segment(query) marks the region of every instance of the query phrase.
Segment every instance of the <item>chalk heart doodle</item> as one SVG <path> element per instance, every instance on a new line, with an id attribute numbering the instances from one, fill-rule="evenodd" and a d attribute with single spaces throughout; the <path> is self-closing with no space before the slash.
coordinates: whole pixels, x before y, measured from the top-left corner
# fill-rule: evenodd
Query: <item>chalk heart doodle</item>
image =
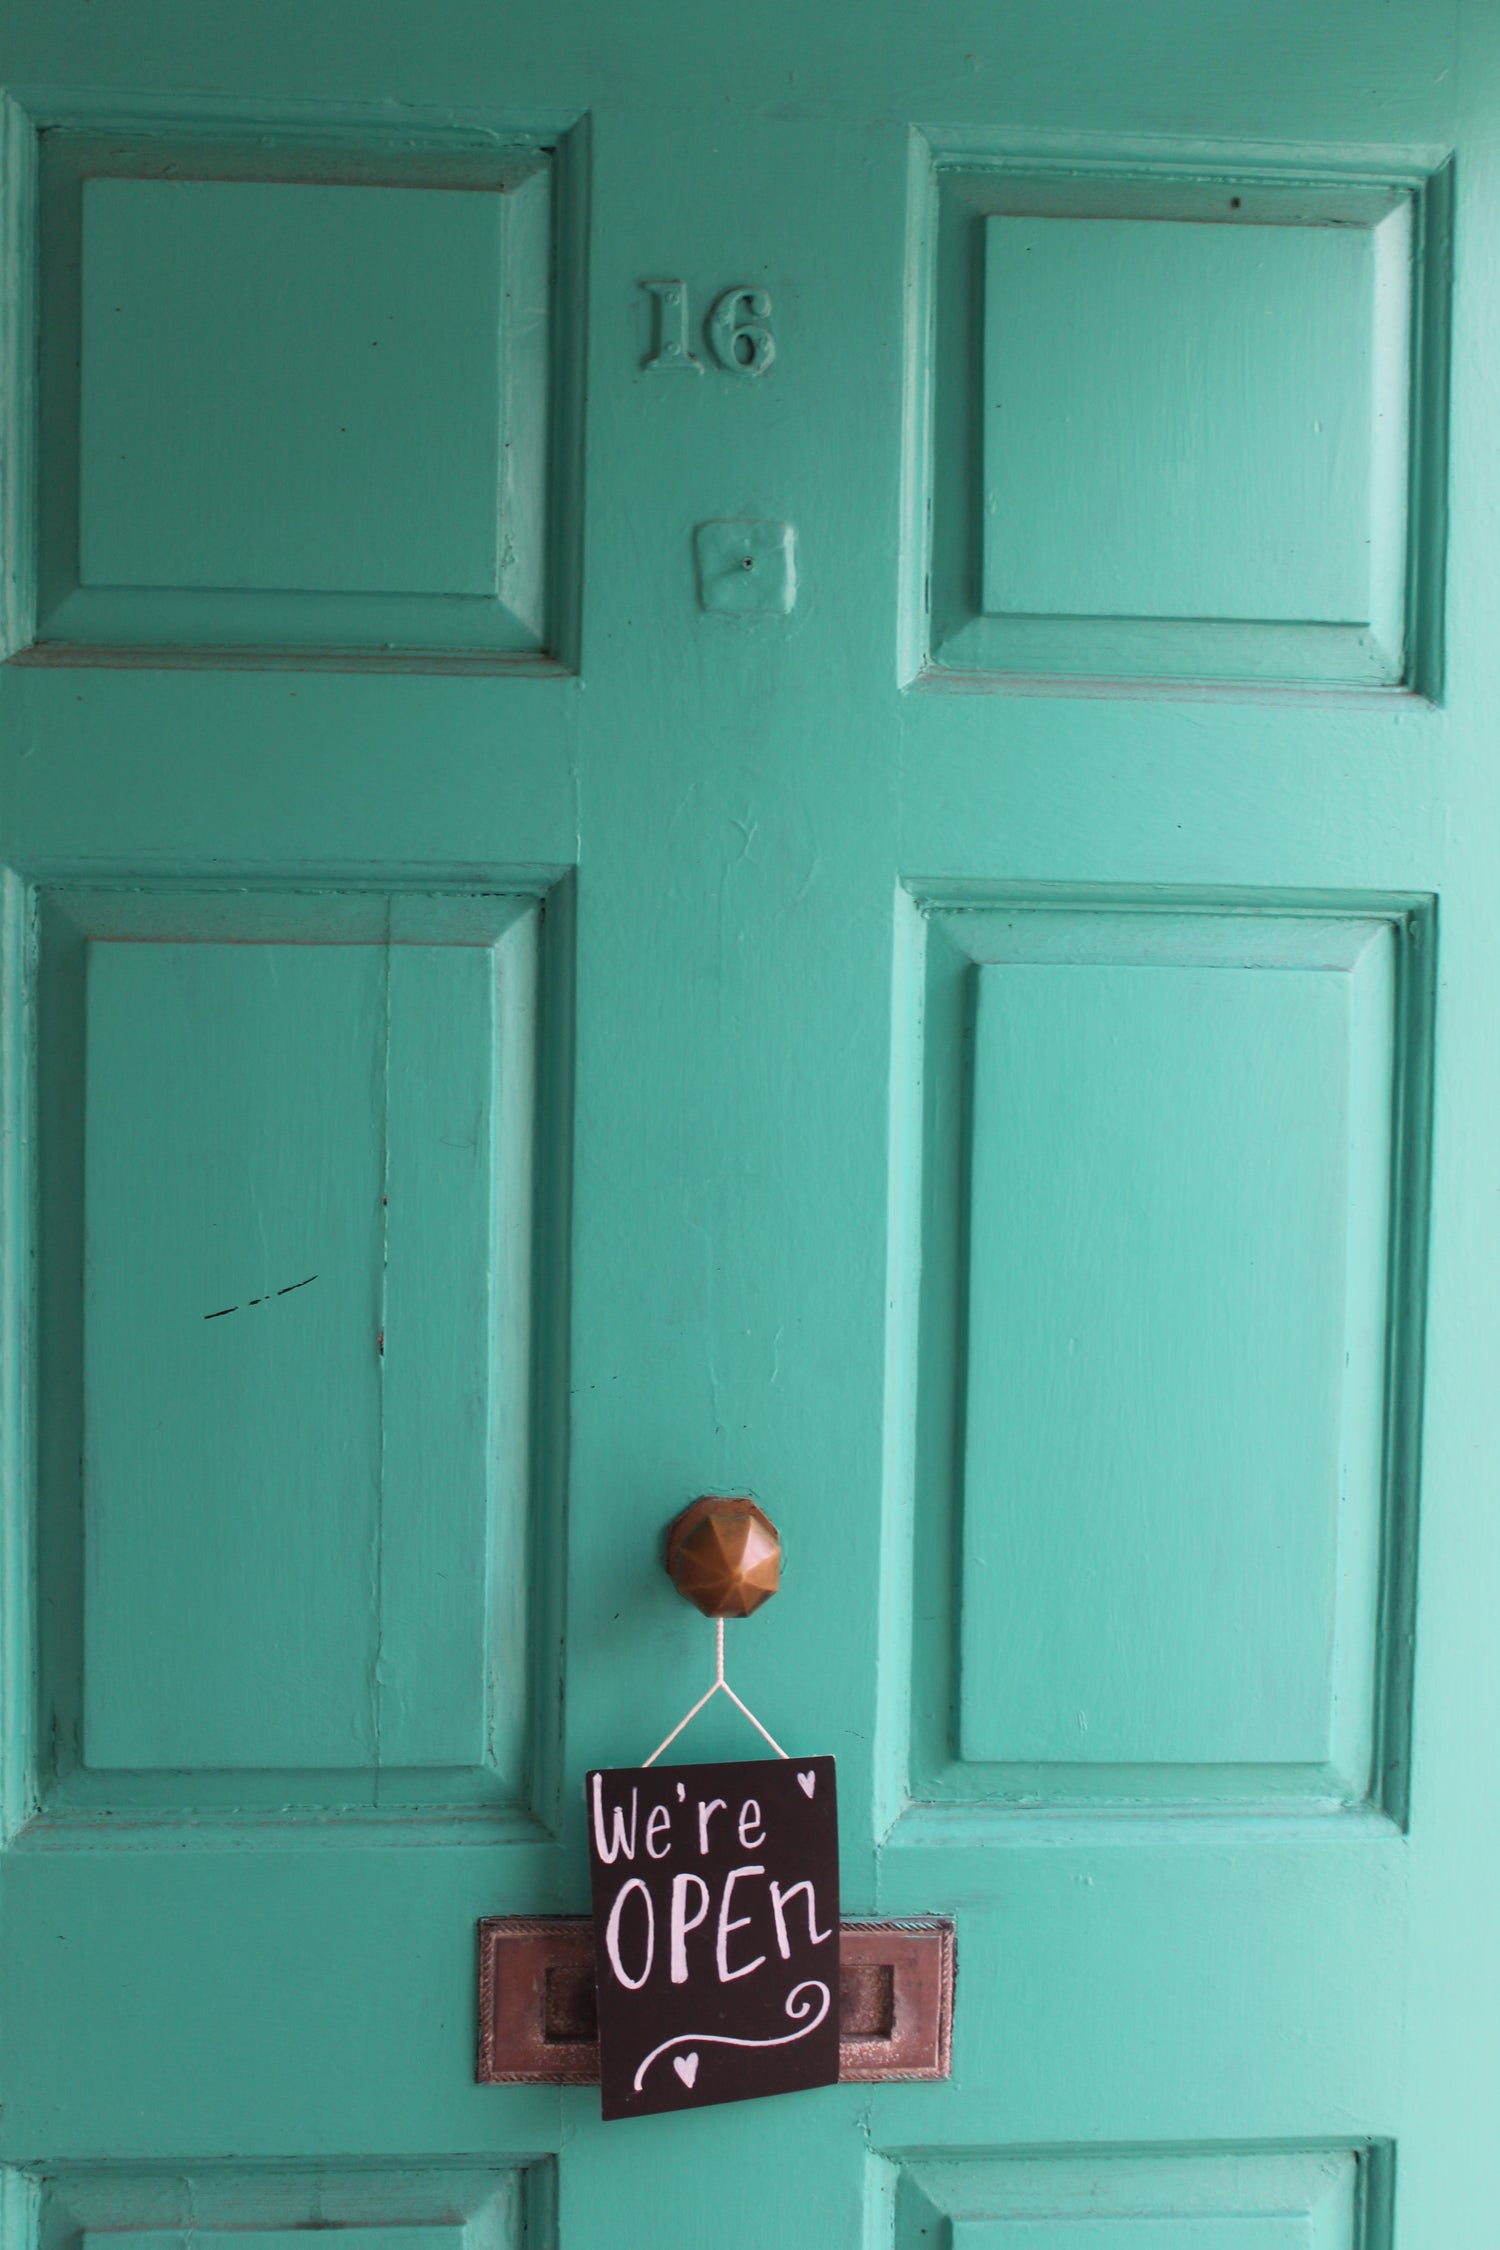
<path id="1" fill-rule="evenodd" d="M 835 2083 L 838 2075 L 838 1871 L 836 1774 L 833 1758 L 594 1771 L 586 1781 L 598 1986 L 602 2114 L 608 2120 L 734 2101 Z"/>

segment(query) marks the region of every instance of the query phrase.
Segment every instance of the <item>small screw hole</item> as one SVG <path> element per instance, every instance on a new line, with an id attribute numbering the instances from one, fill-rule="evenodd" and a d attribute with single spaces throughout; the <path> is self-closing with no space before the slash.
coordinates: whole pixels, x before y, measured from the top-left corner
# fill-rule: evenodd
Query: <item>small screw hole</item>
<path id="1" fill-rule="evenodd" d="M 745 556 L 742 562 L 742 568 L 748 571 L 755 568 L 753 556 Z"/>
<path id="2" fill-rule="evenodd" d="M 1230 209 L 1241 209 L 1241 197 L 1235 196 L 1230 198 Z"/>

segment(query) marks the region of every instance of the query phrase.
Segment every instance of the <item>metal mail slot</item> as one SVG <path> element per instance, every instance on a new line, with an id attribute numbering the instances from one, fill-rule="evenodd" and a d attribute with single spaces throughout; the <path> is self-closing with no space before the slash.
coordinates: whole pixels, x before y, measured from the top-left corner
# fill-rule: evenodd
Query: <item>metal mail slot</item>
<path id="1" fill-rule="evenodd" d="M 483 2083 L 591 2084 L 599 2078 L 593 1930 L 587 1917 L 485 1919 L 479 1925 L 479 2033 L 476 2078 Z M 880 1922 L 844 1921 L 840 1927 L 840 2081 L 945 2080 L 950 2076 L 955 1959 L 954 1926 L 947 1920 L 923 1918 Z"/>

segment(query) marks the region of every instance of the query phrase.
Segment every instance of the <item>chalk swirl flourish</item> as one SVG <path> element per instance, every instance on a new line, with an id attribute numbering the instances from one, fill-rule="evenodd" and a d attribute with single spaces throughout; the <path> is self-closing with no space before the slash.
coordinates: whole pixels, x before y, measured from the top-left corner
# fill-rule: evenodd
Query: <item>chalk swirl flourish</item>
<path id="1" fill-rule="evenodd" d="M 662 2042 L 645 2057 L 635 2073 L 632 2090 L 641 2091 L 646 2073 L 654 2062 L 675 2047 L 693 2047 L 716 2044 L 745 2048 L 767 2048 L 790 2043 L 809 2035 L 825 2020 L 831 2004 L 830 1987 L 818 1980 L 807 1980 L 795 1987 L 785 2001 L 785 2013 L 799 2028 L 782 2035 L 761 2039 L 740 2038 L 728 2035 L 684 2033 Z M 802 1995 L 819 1995 L 817 2001 Z M 815 2006 L 817 2014 L 809 2014 Z"/>

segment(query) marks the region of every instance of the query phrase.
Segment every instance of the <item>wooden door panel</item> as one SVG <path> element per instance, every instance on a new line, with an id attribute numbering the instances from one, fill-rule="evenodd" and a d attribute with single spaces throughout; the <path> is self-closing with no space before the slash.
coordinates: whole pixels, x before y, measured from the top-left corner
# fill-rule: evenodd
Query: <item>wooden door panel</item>
<path id="1" fill-rule="evenodd" d="M 1334 1764 L 1335 1704 L 1365 1708 L 1345 1786 L 1368 1786 L 1371 1642 L 1378 1589 L 1381 1313 L 1345 1304 L 1349 1264 L 1383 1289 L 1390 1078 L 1388 1054 L 1363 1069 L 1351 1033 L 1359 973 L 1299 976 L 1271 968 L 1020 966 L 980 969 L 976 1002 L 959 1733 L 964 1760 L 1073 1765 Z M 1340 1552 L 1350 1315 L 1365 1341 L 1350 1413 L 1361 1459 L 1359 1523 Z M 1373 1206 L 1351 1223 L 1351 1169 L 1373 1173 Z M 1355 1692 L 1337 1695 L 1333 1675 L 1340 1642 L 1353 1644 Z M 1349 1117 L 1351 1077 L 1375 1080 L 1369 1116 Z M 1379 967 L 1366 1005 L 1380 1019 Z"/>
<path id="2" fill-rule="evenodd" d="M 80 578 L 83 586 L 481 597 L 498 589 L 504 201 L 494 192 L 93 177 L 83 182 Z M 425 377 L 429 351 L 441 350 L 451 381 L 442 408 Z"/>
<path id="3" fill-rule="evenodd" d="M 1392 163 L 1387 172 L 1218 151 L 1206 162 L 1161 146 L 1148 164 L 1096 150 L 1071 174 L 1003 148 L 935 149 L 918 167 L 913 216 L 921 344 L 914 361 L 922 403 L 912 473 L 929 510 L 930 566 L 912 573 L 914 666 L 930 685 L 965 676 L 1237 679 L 1398 688 L 1433 685 L 1440 630 L 1447 341 L 1447 175 Z"/>
<path id="4" fill-rule="evenodd" d="M 980 895 L 912 915 L 913 1117 L 899 1141 L 894 1210 L 922 1213 L 911 1262 L 923 1275 L 911 1497 L 916 1608 L 911 1797 L 921 1801 L 1285 1801 L 1401 1807 L 1407 1689 L 1401 1651 L 1411 1583 L 1410 1432 L 1419 1375 L 1433 931 L 1427 906 L 1280 909 L 1270 900 L 1205 911 L 1190 901 L 986 904 Z"/>
<path id="5" fill-rule="evenodd" d="M 508 148 L 371 135 L 274 149 L 236 132 L 199 140 L 137 130 L 105 139 L 66 129 L 45 135 L 40 168 L 41 515 L 35 614 L 19 626 L 36 662 L 85 649 L 152 650 L 152 660 L 219 662 L 288 647 L 388 667 L 425 651 L 477 665 L 550 664 L 573 653 L 576 321 L 553 281 L 571 188 L 564 136 L 517 136 Z"/>
<path id="6" fill-rule="evenodd" d="M 460 2223 L 452 2222 L 428 2226 L 398 2226 L 385 2227 L 333 2226 L 327 2230 L 338 2235 L 338 2250 L 458 2250 L 466 2231 Z M 124 2232 L 133 2250 L 180 2250 L 197 2230 L 118 2229 L 99 2230 L 85 2227 L 80 2238 L 81 2250 L 100 2250 L 101 2242 L 115 2242 Z M 235 2250 L 295 2250 L 298 2229 L 294 2228 L 235 2228 Z"/>
<path id="7" fill-rule="evenodd" d="M 1377 281 L 1382 263 L 1395 263 L 1406 307 L 1404 244 L 1385 252 L 1382 236 L 1408 216 L 1400 203 L 1374 226 L 1342 228 L 1138 218 L 992 217 L 985 222 L 983 613 L 1261 623 L 1297 618 L 1336 625 L 1372 623 L 1371 546 Z M 1400 548 L 1403 417 L 1393 416 Z M 1067 539 L 1044 536 L 1061 519 Z"/>
<path id="8" fill-rule="evenodd" d="M 915 2245 L 943 2222 L 955 2250 L 1355 2250 L 1365 2228 L 1366 2204 L 1381 2192 L 1382 2151 L 1352 2150 L 1265 2155 L 1230 2152 L 1204 2157 L 1032 2160 L 913 2166 L 903 2169 L 898 2192 L 898 2243 Z"/>
<path id="9" fill-rule="evenodd" d="M 78 2170 L 48 2182 L 36 2213 L 40 2244 L 53 2250 L 185 2250 L 193 2241 L 243 2250 L 294 2250 L 309 2231 L 325 2232 L 335 2250 L 509 2250 L 526 2239 L 528 2219 L 534 2228 L 553 2199 L 550 2168 L 374 2168 L 357 2175 L 335 2167 L 270 2179 L 224 2165 L 177 2176 Z"/>
<path id="10" fill-rule="evenodd" d="M 542 901 L 467 893 L 69 892 L 52 889 L 41 912 L 40 1086 L 49 1147 L 42 1236 L 48 1476 L 42 1492 L 44 1793 L 53 1808 L 146 1808 L 504 1806 L 527 1818 L 553 1717 L 535 1691 L 538 1578 L 549 1543 L 537 1527 L 532 1431 L 546 1377 L 536 1341 L 534 1259 L 551 1254 L 539 1122 L 555 1045 L 542 1004 Z M 83 1400 L 81 1494 L 67 1405 Z M 82 1255 L 82 1297 L 69 1285 L 72 1255 Z M 158 1341 L 141 1352 L 142 1305 Z"/>
<path id="11" fill-rule="evenodd" d="M 376 1542 L 378 1480 L 380 1275 L 375 1250 L 384 1170 L 380 1112 L 369 1096 L 383 1075 L 384 983 L 379 953 L 246 947 L 95 944 L 88 946 L 85 1121 L 84 1762 L 90 1769 L 359 1767 L 377 1763 L 370 1679 L 379 1646 L 367 1590 L 349 1565 Z M 176 1342 L 143 1370 L 135 1343 L 142 1295 L 159 1305 Z M 189 1606 L 175 1592 L 181 1570 L 201 1588 Z"/>

